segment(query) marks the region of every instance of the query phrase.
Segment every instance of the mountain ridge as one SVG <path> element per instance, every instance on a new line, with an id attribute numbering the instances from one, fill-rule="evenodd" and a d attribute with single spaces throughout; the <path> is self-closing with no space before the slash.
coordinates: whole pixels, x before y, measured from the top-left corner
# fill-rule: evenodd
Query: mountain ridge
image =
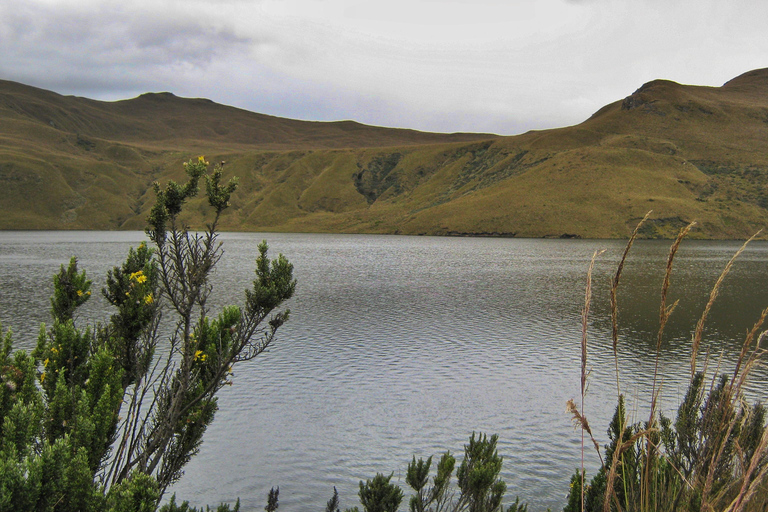
<path id="1" fill-rule="evenodd" d="M 242 183 L 222 224 L 225 229 L 252 231 L 299 231 L 449 235 L 615 238 L 628 236 L 637 220 L 649 210 L 655 211 L 642 234 L 646 237 L 673 237 L 681 226 L 695 219 L 700 225 L 693 235 L 702 238 L 744 238 L 766 225 L 768 218 L 768 69 L 751 70 L 717 87 L 685 85 L 666 80 L 651 80 L 624 98 L 604 106 L 578 125 L 509 136 L 489 134 L 440 134 L 363 125 L 352 121 L 320 122 L 289 120 L 220 105 L 203 98 L 180 98 L 170 93 L 151 93 L 111 103 L 64 95 L 0 80 L 0 182 L 8 192 L 0 200 L 3 213 L 0 229 L 141 229 L 152 201 L 151 182 L 182 178 L 181 163 L 202 153 L 211 161 L 227 160 L 226 173 L 239 175 Z M 201 222 L 199 202 L 188 220 L 192 225 Z"/>
<path id="2" fill-rule="evenodd" d="M 376 127 L 348 120 L 338 121 L 305 121 L 282 118 L 219 104 L 204 98 L 182 98 L 170 92 L 144 93 L 134 98 L 108 102 L 73 96 L 66 96 L 14 82 L 0 80 L 0 98 L 4 97 L 6 108 L 12 106 L 11 101 L 16 98 L 16 111 L 40 122 L 52 122 L 61 130 L 127 142 L 135 142 L 160 137 L 161 141 L 183 138 L 222 139 L 230 143 L 245 144 L 251 148 L 280 148 L 313 147 L 320 148 L 367 147 L 371 145 L 370 137 L 377 136 L 383 145 L 475 140 L 497 136 L 493 134 L 478 134 L 460 133 L 444 134 L 397 128 Z M 198 125 L 207 123 L 208 131 L 192 130 L 196 124 L 188 122 L 190 116 L 198 116 Z M 33 98 L 38 101 L 18 101 L 19 97 Z M 226 121 L 218 118 L 224 115 L 230 116 Z M 133 125 L 133 131 L 127 130 L 126 125 Z M 319 134 L 323 129 L 329 133 Z M 77 116 L 67 115 L 76 112 Z"/>

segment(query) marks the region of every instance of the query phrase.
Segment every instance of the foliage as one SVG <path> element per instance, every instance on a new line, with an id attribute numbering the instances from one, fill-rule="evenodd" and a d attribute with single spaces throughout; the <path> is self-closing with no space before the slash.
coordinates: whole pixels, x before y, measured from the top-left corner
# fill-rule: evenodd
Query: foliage
<path id="1" fill-rule="evenodd" d="M 767 503 L 765 486 L 768 475 L 768 432 L 765 408 L 759 403 L 750 406 L 744 395 L 745 385 L 752 370 L 761 361 L 764 351 L 759 347 L 766 333 L 758 334 L 768 313 L 767 308 L 746 336 L 732 372 L 710 375 L 695 369 L 705 321 L 722 283 L 744 246 L 731 259 L 714 286 L 692 338 L 691 371 L 688 389 L 678 408 L 675 421 L 656 411 L 659 389 L 656 385 L 658 369 L 655 373 L 648 420 L 631 423 L 627 415 L 623 395 L 619 390 L 619 368 L 616 350 L 618 340 L 616 294 L 624 261 L 640 226 L 638 225 L 622 258 L 611 288 L 614 348 L 618 397 L 616 410 L 607 432 L 609 440 L 602 466 L 589 484 L 585 484 L 583 466 L 573 474 L 565 512 L 588 511 L 718 511 L 763 510 Z M 683 229 L 671 247 L 661 293 L 660 322 L 657 345 L 657 363 L 664 327 L 676 304 L 667 307 L 666 300 L 674 257 L 683 238 L 692 225 Z M 584 414 L 582 388 L 582 412 L 578 411 L 572 400 L 568 406 L 582 432 L 592 436 Z M 585 312 L 589 309 L 590 276 L 588 274 Z M 582 364 L 582 378 L 587 375 Z"/>
<path id="2" fill-rule="evenodd" d="M 591 480 L 585 491 L 585 511 L 603 511 L 606 495 L 612 502 L 611 510 L 646 510 L 638 505 L 646 500 L 652 510 L 701 510 L 705 504 L 715 510 L 725 510 L 732 504 L 742 486 L 755 483 L 755 475 L 747 478 L 745 474 L 751 463 L 756 463 L 753 473 L 765 467 L 768 461 L 762 441 L 765 422 L 765 409 L 760 403 L 751 406 L 745 402 L 737 405 L 725 394 L 729 376 L 722 374 L 705 395 L 703 387 L 704 373 L 698 372 L 679 407 L 674 423 L 662 414 L 650 429 L 645 421 L 629 424 L 621 396 L 608 432 L 610 442 L 606 447 L 606 464 Z M 579 471 L 574 474 L 565 512 L 578 511 L 581 492 Z M 607 494 L 606 475 L 614 475 L 612 491 Z M 652 451 L 648 450 L 647 440 L 651 441 Z"/>
<path id="3" fill-rule="evenodd" d="M 277 510 L 279 506 L 278 502 L 279 494 L 279 487 L 274 487 L 269 491 L 267 504 L 264 509 L 268 512 L 273 512 Z"/>
<path id="4" fill-rule="evenodd" d="M 240 512 L 240 502 L 238 498 L 233 509 L 227 504 L 222 503 L 217 508 L 213 510 L 208 506 L 206 506 L 205 511 L 203 511 L 202 507 L 198 509 L 189 505 L 188 501 L 184 501 L 181 505 L 176 505 L 176 496 L 174 494 L 168 503 L 159 508 L 159 512 Z"/>
<path id="5" fill-rule="evenodd" d="M 151 213 L 147 233 L 155 248 L 143 244 L 130 251 L 125 262 L 108 273 L 103 295 L 116 310 L 107 323 L 80 327 L 75 313 L 91 296 L 91 283 L 74 258 L 54 278 L 51 328 L 41 327 L 36 348 L 31 353 L 13 352 L 10 332 L 3 337 L 0 364 L 0 510 L 87 511 L 153 511 L 166 489 L 182 475 L 183 467 L 198 450 L 207 426 L 214 420 L 218 390 L 233 383 L 233 366 L 258 356 L 271 344 L 278 328 L 288 319 L 288 311 L 273 312 L 294 293 L 293 267 L 282 255 L 270 262 L 265 242 L 260 245 L 252 289 L 246 290 L 244 307 L 226 306 L 214 317 L 207 303 L 212 289 L 209 277 L 223 253 L 217 238 L 217 224 L 237 183 L 221 184 L 222 166 L 207 174 L 208 163 L 202 157 L 185 165 L 189 180 L 181 185 L 171 182 L 163 188 L 156 184 L 157 201 Z M 197 194 L 199 179 L 206 179 L 208 201 L 214 211 L 213 220 L 202 234 L 192 233 L 177 219 L 186 201 Z M 160 344 L 161 317 L 170 332 L 167 343 Z"/>
<path id="6" fill-rule="evenodd" d="M 359 498 L 365 512 L 396 512 L 403 497 L 403 492 L 397 485 L 390 482 L 393 475 L 385 476 L 379 473 L 372 480 L 368 480 L 364 483 L 360 482 Z"/>
<path id="7" fill-rule="evenodd" d="M 334 485 L 334 492 L 332 498 L 327 502 L 326 507 L 326 512 L 340 512 L 340 501 L 338 491 Z"/>
<path id="8" fill-rule="evenodd" d="M 407 469 L 406 482 L 416 493 L 410 497 L 409 506 L 410 512 L 505 512 L 527 512 L 527 505 L 519 503 L 519 498 L 505 509 L 502 503 L 507 486 L 499 477 L 502 466 L 502 459 L 496 448 L 498 437 L 473 433 L 464 449 L 464 457 L 456 473 L 457 497 L 451 484 L 451 480 L 456 464 L 456 458 L 449 452 L 445 452 L 437 463 L 436 472 L 431 484 L 429 479 L 432 463 L 431 455 L 427 460 L 413 458 Z M 386 477 L 378 473 L 374 479 L 360 483 L 360 500 L 366 512 L 396 511 L 403 496 L 402 490 L 390 481 L 392 474 Z"/>

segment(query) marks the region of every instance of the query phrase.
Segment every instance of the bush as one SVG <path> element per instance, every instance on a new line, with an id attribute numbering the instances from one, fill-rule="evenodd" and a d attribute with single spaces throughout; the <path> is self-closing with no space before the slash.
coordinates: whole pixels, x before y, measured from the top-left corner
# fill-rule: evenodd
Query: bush
<path id="1" fill-rule="evenodd" d="M 477 435 L 473 433 L 468 443 L 464 448 L 464 457 L 456 473 L 458 492 L 458 497 L 452 487 L 451 479 L 455 468 L 456 458 L 449 452 L 445 452 L 438 463 L 431 485 L 429 485 L 432 457 L 426 460 L 413 458 L 407 469 L 406 482 L 416 493 L 410 498 L 409 505 L 411 512 L 444 511 L 449 512 L 469 511 L 477 512 L 527 512 L 527 505 L 521 505 L 518 499 L 506 509 L 501 505 L 508 486 L 498 477 L 502 467 L 502 459 L 496 448 L 498 436 Z M 390 482 L 392 474 L 386 477 L 378 473 L 373 480 L 361 481 L 359 496 L 365 512 L 395 512 L 403 497 L 403 492 L 397 485 Z M 356 507 L 346 512 L 357 511 Z"/>
<path id="2" fill-rule="evenodd" d="M 655 372 L 649 420 L 630 423 L 625 410 L 624 398 L 619 389 L 619 366 L 616 358 L 617 407 L 608 431 L 609 442 L 605 447 L 602 467 L 586 486 L 583 466 L 573 474 L 565 512 L 588 511 L 693 511 L 708 510 L 717 511 L 764 510 L 767 502 L 764 486 L 768 472 L 768 430 L 765 425 L 765 408 L 760 404 L 749 405 L 744 395 L 745 384 L 755 366 L 760 363 L 763 354 L 760 343 L 766 332 L 758 335 L 768 313 L 767 308 L 746 336 L 733 371 L 719 375 L 710 375 L 696 369 L 704 324 L 721 285 L 746 243 L 729 262 L 714 287 L 692 337 L 690 384 L 673 421 L 657 411 L 659 389 Z M 590 265 L 582 328 L 582 403 L 580 412 L 573 400 L 567 405 L 583 435 L 590 437 L 600 456 L 600 452 L 584 413 L 584 394 L 586 378 L 586 339 L 591 283 Z M 661 293 L 660 324 L 657 341 L 657 362 L 665 325 L 676 304 L 667 307 L 666 300 L 675 254 L 692 224 L 683 229 L 671 247 Z M 611 291 L 614 357 L 617 357 L 618 338 L 616 297 L 623 265 L 640 226 L 639 224 L 628 244 L 617 270 Z"/>
<path id="3" fill-rule="evenodd" d="M 153 511 L 168 486 L 181 476 L 183 467 L 199 450 L 207 426 L 214 420 L 219 389 L 232 384 L 234 366 L 260 355 L 272 342 L 278 328 L 288 319 L 288 311 L 274 311 L 294 293 L 293 267 L 282 255 L 270 262 L 266 243 L 260 244 L 253 287 L 245 292 L 244 307 L 228 306 L 212 317 L 207 302 L 211 292 L 210 275 L 223 253 L 217 238 L 217 223 L 237 185 L 235 179 L 223 186 L 221 164 L 207 175 L 208 163 L 201 157 L 184 165 L 189 179 L 183 186 L 170 181 L 164 189 L 155 184 L 157 199 L 150 216 L 147 233 L 155 248 L 143 244 L 130 250 L 125 263 L 109 272 L 103 294 L 116 311 L 106 323 L 82 327 L 75 322 L 75 312 L 91 297 L 91 283 L 74 258 L 54 278 L 51 328 L 42 327 L 33 353 L 13 352 L 10 332 L 3 337 L 0 356 L 0 510 L 95 511 Z M 202 234 L 191 233 L 178 219 L 185 202 L 196 195 L 202 178 L 214 218 Z M 159 324 L 163 313 L 172 330 L 166 345 L 160 346 Z"/>

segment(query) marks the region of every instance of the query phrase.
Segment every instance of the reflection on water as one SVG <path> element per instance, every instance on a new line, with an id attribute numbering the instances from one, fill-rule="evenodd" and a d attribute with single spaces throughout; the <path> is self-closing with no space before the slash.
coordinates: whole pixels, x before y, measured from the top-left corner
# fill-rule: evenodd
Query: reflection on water
<path id="1" fill-rule="evenodd" d="M 281 510 L 321 509 L 337 486 L 344 508 L 357 504 L 357 481 L 390 471 L 404 487 L 405 469 L 412 456 L 427 456 L 449 450 L 459 452 L 473 430 L 499 434 L 505 476 L 511 492 L 530 502 L 532 510 L 561 509 L 571 475 L 579 460 L 579 438 L 564 411 L 565 401 L 578 395 L 580 320 L 587 266 L 595 249 L 607 248 L 596 264 L 589 350 L 591 373 L 586 412 L 601 443 L 615 403 L 607 286 L 625 244 L 619 241 L 540 240 L 228 233 L 223 236 L 226 253 L 215 275 L 217 303 L 241 302 L 241 291 L 251 279 L 257 243 L 267 237 L 273 254 L 282 251 L 294 264 L 299 285 L 290 305 L 293 314 L 270 351 L 236 370 L 235 385 L 223 391 L 219 412 L 201 450 L 172 491 L 198 505 L 241 498 L 244 510 L 263 509 L 269 488 L 279 485 Z M 48 322 L 50 276 L 74 254 L 100 290 L 107 269 L 123 260 L 128 248 L 145 238 L 142 233 L 64 232 L 0 232 L 0 320 L 14 331 L 18 347 L 32 348 L 41 322 Z M 623 388 L 642 415 L 651 383 L 658 323 L 659 293 L 669 242 L 638 241 L 627 263 L 619 294 L 621 331 L 620 354 Z M 660 355 L 666 406 L 669 410 L 685 390 L 691 331 L 724 264 L 739 247 L 738 243 L 685 241 L 680 251 L 672 278 L 671 301 L 681 301 L 667 328 Z M 736 264 L 710 315 L 704 349 L 729 364 L 745 334 L 768 301 L 766 282 L 768 243 L 753 243 Z M 103 299 L 94 296 L 81 317 L 104 318 L 110 313 Z M 764 398 L 764 372 L 751 388 L 754 398 Z"/>

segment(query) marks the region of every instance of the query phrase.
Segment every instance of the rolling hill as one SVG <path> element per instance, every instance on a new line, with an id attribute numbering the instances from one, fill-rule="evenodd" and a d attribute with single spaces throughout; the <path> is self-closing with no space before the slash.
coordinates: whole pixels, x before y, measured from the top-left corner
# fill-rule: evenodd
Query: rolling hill
<path id="1" fill-rule="evenodd" d="M 169 93 L 149 93 L 130 100 L 103 102 L 62 95 L 12 82 L 0 81 L 0 209 L 0 229 L 141 229 L 153 200 L 152 181 L 182 178 L 182 162 L 203 153 L 209 161 L 226 160 L 226 172 L 240 176 L 240 187 L 222 224 L 229 230 L 344 232 L 541 237 L 625 237 L 648 209 L 655 211 L 642 236 L 671 237 L 690 219 L 700 222 L 694 236 L 712 238 L 742 238 L 768 224 L 768 69 L 750 71 L 718 87 L 698 87 L 662 80 L 649 82 L 622 100 L 605 106 L 580 125 L 507 137 L 485 134 L 440 134 L 368 126 L 350 121 L 325 123 L 282 119 L 216 104 L 208 100 L 179 98 Z M 200 223 L 202 202 L 193 205 L 190 224 Z"/>

